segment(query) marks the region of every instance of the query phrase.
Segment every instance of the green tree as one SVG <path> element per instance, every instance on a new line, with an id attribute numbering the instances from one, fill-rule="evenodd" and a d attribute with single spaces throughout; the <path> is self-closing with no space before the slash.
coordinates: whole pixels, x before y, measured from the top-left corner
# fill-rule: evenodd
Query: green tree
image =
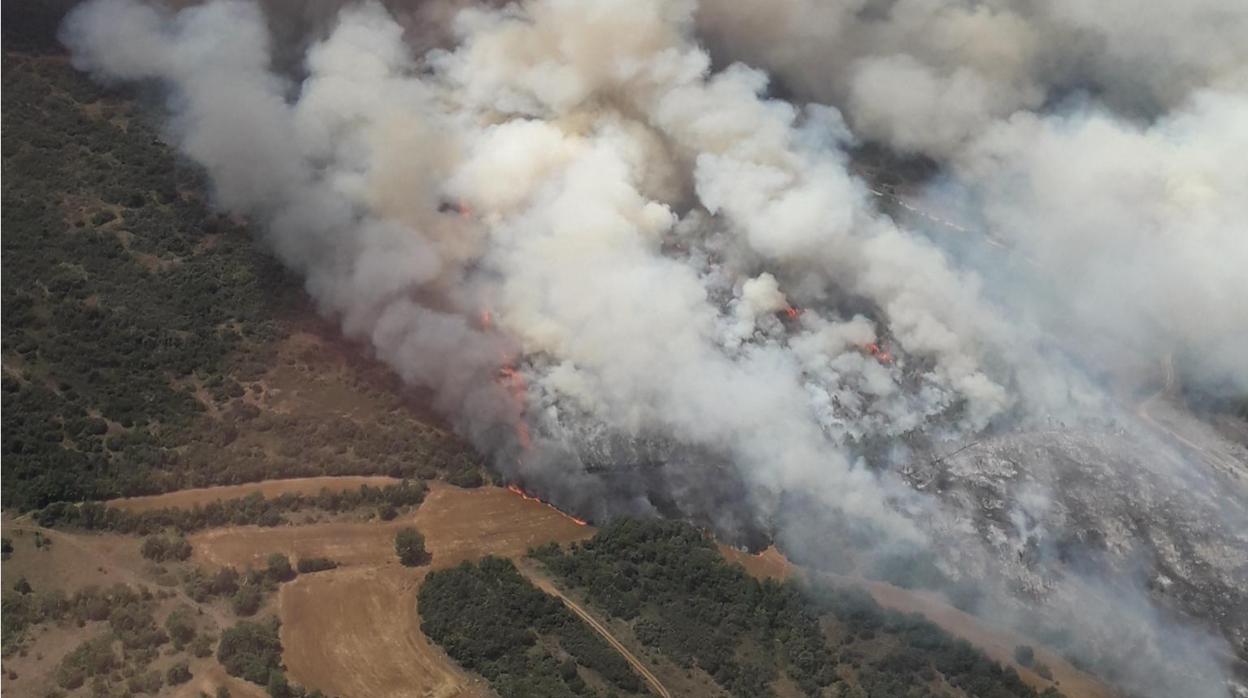
<path id="1" fill-rule="evenodd" d="M 171 612 L 166 620 L 165 629 L 177 649 L 181 649 L 193 640 L 196 635 L 196 629 L 191 609 L 186 606 L 180 606 Z"/>
<path id="2" fill-rule="evenodd" d="M 423 535 L 413 527 L 403 527 L 396 533 L 395 542 L 395 550 L 402 565 L 409 566 L 417 566 L 427 561 L 429 556 L 425 548 L 425 540 Z"/>
<path id="3" fill-rule="evenodd" d="M 183 660 L 176 663 L 169 668 L 166 674 L 166 680 L 169 685 L 179 685 L 187 682 L 193 677 L 187 661 Z"/>
<path id="4" fill-rule="evenodd" d="M 243 621 L 223 632 L 216 657 L 229 674 L 260 685 L 267 685 L 272 671 L 281 668 L 281 645 L 278 632 L 278 624 L 275 618 L 266 623 Z"/>
<path id="5" fill-rule="evenodd" d="M 266 573 L 269 578 L 277 582 L 286 582 L 292 580 L 296 576 L 296 572 L 292 567 L 289 559 L 285 554 L 275 552 L 270 555 L 267 560 L 267 568 Z"/>
<path id="6" fill-rule="evenodd" d="M 256 584 L 247 584 L 238 589 L 231 600 L 231 605 L 236 615 L 243 617 L 247 617 L 255 614 L 258 610 L 262 602 L 262 595 L 260 590 Z"/>

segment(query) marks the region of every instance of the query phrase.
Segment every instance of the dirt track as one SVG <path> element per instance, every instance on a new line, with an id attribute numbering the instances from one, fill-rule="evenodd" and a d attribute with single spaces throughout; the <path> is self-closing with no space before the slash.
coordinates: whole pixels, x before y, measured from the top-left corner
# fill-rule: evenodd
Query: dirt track
<path id="1" fill-rule="evenodd" d="M 591 614 L 557 588 L 551 580 L 544 576 L 535 572 L 530 566 L 520 566 L 522 573 L 536 586 L 544 592 L 559 599 L 571 610 L 620 653 L 636 672 L 640 674 L 656 694 L 662 698 L 672 698 L 668 690 L 643 662 L 639 659 Z"/>

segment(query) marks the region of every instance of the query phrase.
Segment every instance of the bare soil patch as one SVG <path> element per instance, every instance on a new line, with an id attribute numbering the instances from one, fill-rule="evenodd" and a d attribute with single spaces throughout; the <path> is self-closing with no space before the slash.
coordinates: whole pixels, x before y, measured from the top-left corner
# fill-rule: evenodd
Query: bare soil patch
<path id="1" fill-rule="evenodd" d="M 717 548 L 726 561 L 740 565 L 744 568 L 748 574 L 758 579 L 772 579 L 782 581 L 792 576 L 796 570 L 795 566 L 779 551 L 772 545 L 758 553 L 754 554 L 720 543 Z"/>

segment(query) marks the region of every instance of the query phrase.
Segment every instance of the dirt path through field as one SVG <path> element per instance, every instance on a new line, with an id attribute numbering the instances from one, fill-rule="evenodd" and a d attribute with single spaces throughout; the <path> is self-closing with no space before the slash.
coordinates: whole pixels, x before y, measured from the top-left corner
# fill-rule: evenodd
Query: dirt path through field
<path id="1" fill-rule="evenodd" d="M 639 659 L 590 613 L 566 595 L 548 578 L 538 573 L 530 566 L 523 565 L 518 568 L 528 580 L 544 592 L 557 598 L 562 602 L 613 647 L 644 679 L 660 698 L 671 698 L 671 694 L 658 678 L 654 675 L 644 663 Z"/>

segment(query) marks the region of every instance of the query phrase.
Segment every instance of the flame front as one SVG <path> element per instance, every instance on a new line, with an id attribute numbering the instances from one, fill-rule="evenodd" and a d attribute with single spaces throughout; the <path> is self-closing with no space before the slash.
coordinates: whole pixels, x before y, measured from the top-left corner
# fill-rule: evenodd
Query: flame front
<path id="1" fill-rule="evenodd" d="M 508 484 L 507 490 L 519 496 L 526 501 L 533 501 L 553 509 L 579 526 L 588 526 L 589 522 L 571 515 L 559 509 L 552 504 L 530 494 L 515 484 Z"/>

